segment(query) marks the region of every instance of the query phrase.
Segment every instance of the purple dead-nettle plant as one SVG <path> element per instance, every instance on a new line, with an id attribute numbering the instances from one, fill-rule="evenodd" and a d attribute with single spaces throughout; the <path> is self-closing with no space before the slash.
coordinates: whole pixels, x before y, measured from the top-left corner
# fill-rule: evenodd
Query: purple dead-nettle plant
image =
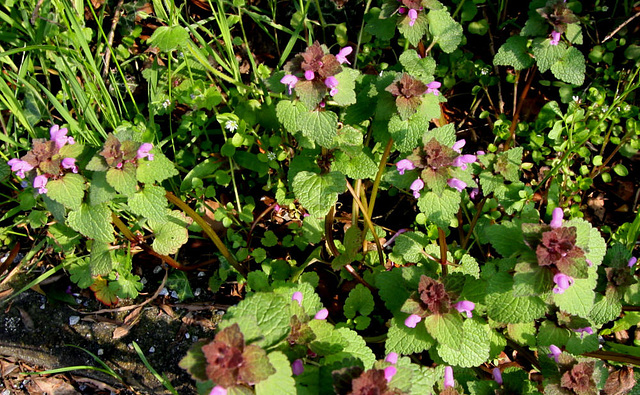
<path id="1" fill-rule="evenodd" d="M 417 20 L 421 11 L 423 11 L 422 2 L 419 0 L 402 0 L 397 10 L 397 13 L 402 16 L 400 23 L 405 23 L 412 27 L 413 27 Z"/>
<path id="2" fill-rule="evenodd" d="M 405 120 L 415 114 L 422 101 L 422 96 L 427 92 L 427 85 L 406 73 L 404 73 L 385 89 L 394 96 L 397 109 L 401 118 Z"/>
<path id="3" fill-rule="evenodd" d="M 405 326 L 413 328 L 425 317 L 433 315 L 439 315 L 449 313 L 453 307 L 469 315 L 475 306 L 472 302 L 464 301 L 458 306 L 451 305 L 451 297 L 446 290 L 443 283 L 425 275 L 421 275 L 418 287 L 418 292 L 406 301 L 402 309 L 405 313 L 410 313 L 410 315 L 405 321 Z"/>

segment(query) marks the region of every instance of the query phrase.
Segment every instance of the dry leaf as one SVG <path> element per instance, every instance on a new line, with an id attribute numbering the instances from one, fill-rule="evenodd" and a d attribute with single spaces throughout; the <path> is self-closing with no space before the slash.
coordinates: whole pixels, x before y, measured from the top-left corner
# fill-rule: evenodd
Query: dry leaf
<path id="1" fill-rule="evenodd" d="M 126 317 L 123 324 L 114 330 L 113 335 L 113 339 L 119 339 L 127 335 L 130 331 L 133 326 L 138 322 L 140 318 L 140 314 L 144 306 L 139 306 L 130 313 Z"/>
<path id="2" fill-rule="evenodd" d="M 22 321 L 27 331 L 32 331 L 34 328 L 34 324 L 33 320 L 27 312 L 20 308 L 17 309 L 19 310 L 22 320 Z"/>
<path id="3" fill-rule="evenodd" d="M 37 386 L 44 394 L 67 395 L 74 395 L 78 393 L 76 389 L 64 380 L 59 379 L 55 377 L 34 377 L 33 380 Z"/>

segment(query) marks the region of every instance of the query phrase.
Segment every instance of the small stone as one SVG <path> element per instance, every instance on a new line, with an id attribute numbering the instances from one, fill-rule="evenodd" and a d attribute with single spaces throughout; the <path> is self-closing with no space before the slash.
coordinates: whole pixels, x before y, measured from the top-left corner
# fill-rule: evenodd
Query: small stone
<path id="1" fill-rule="evenodd" d="M 100 356 L 104 354 L 104 350 L 101 348 L 97 350 L 97 355 Z"/>
<path id="2" fill-rule="evenodd" d="M 155 347 L 151 346 L 153 347 L 150 347 L 148 352 L 150 353 L 154 353 L 155 351 Z"/>
<path id="3" fill-rule="evenodd" d="M 146 285 L 147 283 L 147 281 L 146 277 L 144 277 L 140 280 L 141 284 Z"/>
<path id="4" fill-rule="evenodd" d="M 79 316 L 70 316 L 69 319 L 69 323 L 71 326 L 75 325 L 79 322 L 80 318 Z"/>
<path id="5" fill-rule="evenodd" d="M 185 338 L 188 339 L 192 336 L 187 332 L 185 334 Z"/>
<path id="6" fill-rule="evenodd" d="M 168 288 L 164 288 L 160 291 L 159 296 L 165 296 L 169 294 L 168 290 L 166 289 Z"/>
<path id="7" fill-rule="evenodd" d="M 40 305 L 40 309 L 43 310 L 46 308 L 46 307 L 44 303 Z"/>
<path id="8" fill-rule="evenodd" d="M 199 277 L 203 277 L 205 276 L 205 272 L 199 272 L 197 276 Z"/>
<path id="9" fill-rule="evenodd" d="M 175 299 L 179 299 L 179 297 L 176 291 L 172 291 L 171 293 L 171 297 Z"/>
<path id="10" fill-rule="evenodd" d="M 198 336 L 193 336 L 192 339 L 193 342 L 197 342 L 199 340 Z"/>
<path id="11" fill-rule="evenodd" d="M 154 274 L 158 274 L 162 269 L 162 267 L 160 266 L 156 266 L 153 271 Z"/>
<path id="12" fill-rule="evenodd" d="M 200 288 L 196 288 L 194 291 L 194 296 L 196 297 L 200 295 L 202 291 L 202 289 Z"/>

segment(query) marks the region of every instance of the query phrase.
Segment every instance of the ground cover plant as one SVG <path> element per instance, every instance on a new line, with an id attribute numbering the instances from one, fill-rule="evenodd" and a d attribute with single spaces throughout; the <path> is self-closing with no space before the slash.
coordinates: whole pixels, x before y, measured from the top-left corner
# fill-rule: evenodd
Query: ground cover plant
<path id="1" fill-rule="evenodd" d="M 52 0 L 36 4 L 15 0 L 0 6 L 0 64 L 2 220 L 2 306 L 9 311 L 15 298 L 54 274 L 65 273 L 59 283 L 113 308 L 152 302 L 165 285 L 179 300 L 232 300 L 222 317 L 211 316 L 215 329 L 179 358 L 179 366 L 192 376 L 194 394 L 340 393 L 544 394 L 636 394 L 640 293 L 636 246 L 640 232 L 637 163 L 640 131 L 637 93 L 640 83 L 639 7 L 628 2 L 537 0 L 522 3 L 458 0 L 248 2 L 244 1 L 129 2 Z M 164 265 L 168 275 L 153 284 L 150 262 Z M 205 294 L 193 284 L 203 277 L 208 281 Z M 176 385 L 155 372 L 170 393 Z"/>

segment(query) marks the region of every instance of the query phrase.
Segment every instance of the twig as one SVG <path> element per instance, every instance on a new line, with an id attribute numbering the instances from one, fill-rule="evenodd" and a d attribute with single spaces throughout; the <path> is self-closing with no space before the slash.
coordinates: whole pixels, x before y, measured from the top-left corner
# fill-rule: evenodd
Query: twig
<path id="1" fill-rule="evenodd" d="M 349 182 L 346 179 L 345 182 L 349 191 L 352 195 L 356 203 L 360 208 L 362 212 L 365 223 L 368 227 L 372 234 L 374 241 L 376 244 L 378 252 L 380 264 L 384 266 L 384 258 L 382 245 L 381 245 L 370 217 L 367 213 L 367 209 L 364 206 L 362 202 L 358 197 Z"/>
<path id="2" fill-rule="evenodd" d="M 537 68 L 534 66 L 530 71 L 527 77 L 527 81 L 521 93 L 517 107 L 513 116 L 513 119 L 509 131 L 510 134 L 504 148 L 505 151 L 510 147 L 511 143 L 515 142 L 515 129 L 516 129 L 521 111 L 525 102 L 525 99 L 532 84 L 536 73 Z"/>
<path id="3" fill-rule="evenodd" d="M 124 0 L 119 0 L 115 10 L 107 40 L 107 45 L 104 57 L 104 65 L 102 75 L 105 79 L 109 71 L 110 60 L 111 56 L 111 50 L 115 33 L 116 27 L 119 21 Z"/>
<path id="4" fill-rule="evenodd" d="M 613 37 L 620 30 L 634 19 L 640 16 L 640 11 L 628 19 L 623 23 L 615 29 L 610 34 L 606 36 L 602 42 L 603 43 L 607 41 Z"/>

